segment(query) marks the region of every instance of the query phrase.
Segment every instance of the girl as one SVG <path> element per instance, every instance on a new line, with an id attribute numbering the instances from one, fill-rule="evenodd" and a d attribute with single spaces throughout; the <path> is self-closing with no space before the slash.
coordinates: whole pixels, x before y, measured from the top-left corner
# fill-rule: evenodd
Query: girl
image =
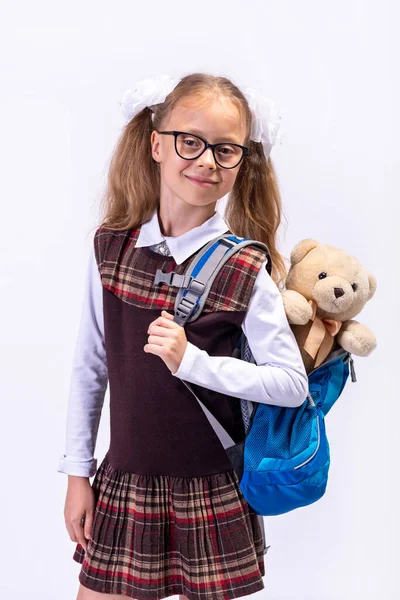
<path id="1" fill-rule="evenodd" d="M 278 287 L 285 275 L 285 267 L 276 247 L 276 234 L 281 218 L 281 201 L 269 153 L 271 124 L 257 108 L 250 109 L 252 99 L 226 78 L 197 73 L 184 76 L 177 84 L 166 77 L 138 83 L 135 92 L 124 95 L 123 107 L 128 120 L 111 161 L 104 219 L 95 233 L 88 271 L 82 318 L 75 352 L 68 409 L 66 454 L 61 458 L 58 470 L 69 475 L 64 514 L 69 537 L 76 543 L 73 559 L 81 564 L 78 600 L 109 598 L 161 599 L 177 594 L 190 600 L 229 599 L 248 595 L 263 589 L 265 543 L 261 520 L 243 498 L 236 474 L 208 418 L 181 379 L 195 384 L 198 397 L 236 442 L 245 438 L 239 398 L 289 407 L 302 404 L 308 392 L 307 379 L 299 351 L 287 321 Z M 183 328 L 172 319 L 177 288 L 153 284 L 157 269 L 183 274 L 194 255 L 214 237 L 229 231 L 240 236 L 261 240 L 268 246 L 273 267 L 271 278 L 266 269 L 268 258 L 258 246 L 248 246 L 229 259 L 215 280 L 200 317 Z M 110 383 L 110 446 L 98 469 L 93 455 L 105 390 Z M 231 356 L 242 330 L 247 337 L 256 365 Z M 225 218 L 215 211 L 217 200 L 230 193 Z"/>

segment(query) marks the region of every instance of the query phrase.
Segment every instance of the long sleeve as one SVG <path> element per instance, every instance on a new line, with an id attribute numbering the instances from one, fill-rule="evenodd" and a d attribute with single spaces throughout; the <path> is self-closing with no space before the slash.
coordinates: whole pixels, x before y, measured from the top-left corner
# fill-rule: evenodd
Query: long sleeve
<path id="1" fill-rule="evenodd" d="M 256 279 L 242 328 L 256 363 L 250 363 L 234 357 L 210 356 L 207 352 L 188 342 L 186 350 L 178 370 L 173 375 L 183 380 L 232 396 L 256 402 L 274 405 L 292 407 L 301 405 L 308 395 L 308 380 L 297 343 L 287 320 L 280 291 L 266 270 L 266 260 L 262 265 Z"/>
<path id="2" fill-rule="evenodd" d="M 58 472 L 79 476 L 90 477 L 95 474 L 97 467 L 97 460 L 94 456 L 95 446 L 105 394 L 108 382 L 108 374 L 104 338 L 104 329 L 101 280 L 96 261 L 93 248 L 89 258 L 86 276 L 82 311 L 73 361 L 69 394 L 67 414 L 66 443 L 66 453 L 59 459 Z"/>

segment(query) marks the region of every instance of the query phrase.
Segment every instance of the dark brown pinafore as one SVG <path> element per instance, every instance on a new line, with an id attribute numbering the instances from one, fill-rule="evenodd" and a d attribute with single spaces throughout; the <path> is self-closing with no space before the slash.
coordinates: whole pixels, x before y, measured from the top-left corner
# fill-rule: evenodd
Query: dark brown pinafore
<path id="1" fill-rule="evenodd" d="M 191 600 L 223 600 L 247 595 L 263 589 L 265 542 L 258 517 L 243 497 L 237 476 L 220 441 L 198 402 L 179 378 L 173 376 L 161 358 L 142 350 L 148 339 L 147 328 L 164 310 L 173 313 L 177 288 L 152 283 L 157 269 L 184 273 L 193 255 L 178 266 L 172 256 L 164 256 L 147 247 L 134 248 L 140 229 L 116 231 L 99 228 L 94 237 L 95 253 L 103 288 L 104 326 L 110 397 L 110 446 L 97 471 L 92 485 L 96 499 L 92 538 L 85 552 L 79 543 L 72 558 L 83 565 L 78 578 L 83 585 L 98 592 L 124 595 L 140 600 L 165 598 L 174 594 L 184 594 Z M 255 281 L 265 255 L 260 248 L 249 246 L 242 249 L 226 263 L 215 280 L 200 317 L 185 326 L 186 338 L 192 343 L 212 356 L 231 356 L 241 334 L 241 328 Z M 192 384 L 199 398 L 236 442 L 243 440 L 245 435 L 239 399 Z"/>

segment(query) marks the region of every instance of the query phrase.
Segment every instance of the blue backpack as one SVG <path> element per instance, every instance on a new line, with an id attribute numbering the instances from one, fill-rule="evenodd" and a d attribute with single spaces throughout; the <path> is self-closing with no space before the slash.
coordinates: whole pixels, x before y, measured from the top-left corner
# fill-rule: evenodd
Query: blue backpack
<path id="1" fill-rule="evenodd" d="M 240 400 L 246 438 L 241 443 L 235 443 L 226 431 L 199 399 L 188 382 L 182 381 L 195 396 L 221 441 L 239 480 L 241 490 L 246 500 L 258 515 L 268 516 L 281 514 L 317 501 L 325 493 L 330 463 L 330 453 L 325 427 L 325 416 L 339 397 L 351 371 L 351 380 L 356 381 L 352 355 L 341 348 L 330 353 L 324 362 L 308 375 L 309 393 L 301 406 L 291 408 Z M 213 239 L 195 255 L 185 274 L 156 272 L 154 284 L 165 283 L 179 288 L 175 304 L 175 321 L 183 326 L 199 317 L 213 282 L 221 267 L 241 248 L 248 245 L 262 247 L 269 254 L 267 246 L 260 242 L 228 234 L 224 234 Z M 255 363 L 243 331 L 232 356 Z M 270 259 L 266 267 L 271 275 Z"/>

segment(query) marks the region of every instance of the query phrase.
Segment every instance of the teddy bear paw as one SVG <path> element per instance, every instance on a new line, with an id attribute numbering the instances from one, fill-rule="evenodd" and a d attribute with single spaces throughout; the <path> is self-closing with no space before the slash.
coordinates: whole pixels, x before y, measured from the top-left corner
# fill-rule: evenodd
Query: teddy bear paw
<path id="1" fill-rule="evenodd" d="M 304 325 L 309 322 L 313 315 L 313 309 L 306 299 L 300 294 L 293 290 L 283 290 L 282 296 L 285 312 L 289 323 L 295 325 Z"/>
<path id="2" fill-rule="evenodd" d="M 337 341 L 341 347 L 355 355 L 365 357 L 369 355 L 376 347 L 377 343 L 374 335 L 366 326 L 355 321 L 349 321 L 344 324 L 341 331 L 337 335 Z"/>

